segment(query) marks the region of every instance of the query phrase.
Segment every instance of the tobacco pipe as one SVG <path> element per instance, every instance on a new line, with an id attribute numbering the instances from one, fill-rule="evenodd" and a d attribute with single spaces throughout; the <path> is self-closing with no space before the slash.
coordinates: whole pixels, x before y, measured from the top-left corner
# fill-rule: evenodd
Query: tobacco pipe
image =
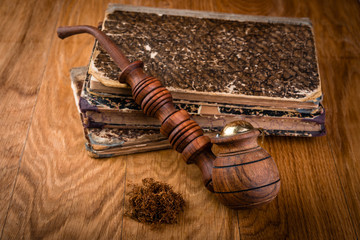
<path id="1" fill-rule="evenodd" d="M 119 81 L 130 85 L 135 102 L 140 105 L 146 115 L 158 118 L 162 122 L 160 132 L 168 138 L 173 148 L 182 154 L 187 164 L 194 163 L 201 169 L 204 184 L 209 191 L 214 192 L 223 204 L 233 209 L 252 207 L 266 203 L 275 198 L 280 188 L 279 174 L 275 163 L 270 155 L 258 145 L 257 138 L 260 132 L 249 124 L 245 122 L 235 123 L 226 126 L 220 135 L 212 140 L 219 148 L 219 156 L 215 156 L 211 149 L 212 145 L 210 138 L 204 135 L 202 129 L 195 121 L 191 120 L 189 114 L 184 110 L 177 110 L 174 106 L 170 92 L 164 87 L 158 79 L 146 75 L 143 70 L 143 64 L 140 60 L 130 63 L 114 42 L 108 38 L 105 34 L 96 28 L 91 26 L 81 25 L 83 26 L 59 27 L 57 31 L 59 38 L 63 39 L 76 34 L 87 33 L 93 35 L 108 53 L 121 70 Z"/>

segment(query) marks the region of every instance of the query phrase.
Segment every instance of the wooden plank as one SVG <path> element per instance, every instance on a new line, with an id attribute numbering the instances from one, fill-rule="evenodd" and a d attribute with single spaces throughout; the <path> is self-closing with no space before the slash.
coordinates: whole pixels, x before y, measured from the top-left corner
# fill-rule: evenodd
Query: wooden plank
<path id="1" fill-rule="evenodd" d="M 326 2 L 316 1 L 303 2 L 306 6 L 303 13 L 312 20 L 314 27 L 316 44 L 318 51 L 317 53 L 319 57 L 333 58 L 346 57 L 358 57 L 360 52 L 359 35 L 359 30 L 360 14 L 360 5 L 358 1 L 352 0 L 344 2 L 334 0 Z"/>
<path id="2" fill-rule="evenodd" d="M 277 199 L 270 204 L 259 209 L 248 210 L 239 213 L 241 237 L 246 239 L 271 238 L 277 235 L 279 238 L 302 239 L 344 239 L 353 238 L 356 234 L 352 224 L 351 217 L 347 209 L 347 205 L 332 157 L 331 150 L 328 146 L 326 137 L 312 138 L 291 138 L 269 137 L 265 146 L 273 156 L 278 166 L 281 177 L 282 183 L 281 189 Z"/>
<path id="3" fill-rule="evenodd" d="M 82 36 L 64 41 L 57 39 L 53 42 L 38 99 L 21 166 L 3 233 L 3 239 L 32 238 L 68 239 L 117 238 L 121 235 L 121 227 L 117 224 L 122 221 L 125 163 L 126 157 L 104 161 L 94 160 L 86 155 L 84 147 L 84 140 L 79 116 L 75 106 L 70 85 L 69 72 L 70 68 L 74 66 L 85 65 L 88 61 L 94 40 L 89 37 Z M 92 1 L 70 1 L 64 3 L 60 16 L 60 25 L 89 24 L 96 25 L 99 20 L 103 18 L 106 2 Z M 48 36 L 54 36 L 56 28 L 54 24 L 50 29 L 46 29 Z"/>
<path id="4" fill-rule="evenodd" d="M 359 25 L 353 22 L 359 22 L 360 10 L 358 2 L 352 0 L 346 4 L 334 1 L 330 1 L 325 4 L 317 1 L 305 1 L 293 2 L 287 1 L 283 6 L 283 11 L 280 15 L 292 17 L 308 17 L 313 21 L 323 83 L 327 113 L 327 128 L 329 133 L 327 137 L 313 140 L 297 140 L 293 139 L 281 140 L 272 137 L 269 144 L 272 153 L 277 161 L 282 178 L 282 188 L 277 202 L 258 210 L 247 210 L 243 219 L 239 211 L 241 238 L 270 238 L 274 236 L 281 238 L 358 238 L 359 220 L 359 200 L 360 192 L 357 186 L 359 181 L 359 153 L 355 146 L 359 139 L 359 125 L 359 108 L 355 106 L 359 99 L 358 94 L 359 89 L 358 78 L 358 58 L 360 49 L 359 38 Z M 335 118 L 332 111 L 341 112 L 340 117 L 337 113 Z M 354 60 L 340 63 L 345 58 Z M 304 166 L 294 166 L 294 163 L 300 163 Z M 336 164 L 332 163 L 335 154 Z M 339 59 L 331 61 L 321 59 Z M 347 83 L 344 89 L 344 79 Z M 340 148 L 334 147 L 340 144 Z M 342 126 L 338 128 L 340 122 Z"/>
<path id="5" fill-rule="evenodd" d="M 227 208 L 220 204 L 216 197 L 203 186 L 201 174 L 196 165 L 186 165 L 181 155 L 172 150 L 165 150 L 146 154 L 128 156 L 127 163 L 126 180 L 127 184 L 141 184 L 141 180 L 147 177 L 151 177 L 159 181 L 165 182 L 173 186 L 175 191 L 183 195 L 186 202 L 184 213 L 180 215 L 179 223 L 173 225 L 165 226 L 158 231 L 154 231 L 151 227 L 137 222 L 128 217 L 124 217 L 123 224 L 123 239 L 239 239 L 238 221 L 237 220 L 236 211 Z M 125 206 L 125 211 L 129 209 L 127 200 Z M 126 192 L 130 191 L 132 187 L 127 187 Z"/>
<path id="6" fill-rule="evenodd" d="M 2 147 L 0 151 L 0 185 L 2 190 L 0 193 L 0 231 L 2 230 L 6 216 L 21 158 L 25 143 L 39 88 L 48 57 L 49 48 L 53 38 L 51 31 L 55 26 L 59 13 L 60 3 L 52 1 L 3 1 L 0 5 L 0 50 L 1 54 L 0 63 L 0 93 L 1 97 L 0 108 L 1 115 L 0 122 L 0 144 Z"/>
<path id="7" fill-rule="evenodd" d="M 358 105 L 360 101 L 360 57 L 356 58 L 351 58 L 347 57 L 345 58 L 320 59 L 321 71 L 323 74 L 323 79 L 326 79 L 324 86 L 327 96 L 325 100 L 325 105 L 327 108 L 328 119 L 327 123 L 328 129 L 328 140 L 329 146 L 335 159 L 335 163 L 348 203 L 350 213 L 353 219 L 355 229 L 356 229 L 359 236 L 360 222 L 360 189 L 359 185 L 360 181 L 360 147 L 359 149 L 360 136 L 359 132 L 360 126 L 360 109 Z M 360 39 L 360 28 L 357 35 Z M 360 51 L 357 55 L 360 56 Z"/>
<path id="8" fill-rule="evenodd" d="M 360 233 L 360 189 L 358 185 L 360 181 L 360 164 L 358 160 L 360 159 L 360 151 L 358 145 L 360 138 L 360 109 L 357 104 L 360 99 L 359 93 L 360 89 L 359 80 L 360 76 L 359 72 L 360 66 L 359 62 L 360 50 L 360 24 L 360 5 L 358 1 L 347 1 L 346 4 L 336 1 L 332 1 L 326 4 L 317 3 L 313 11 L 315 14 L 313 18 L 317 47 L 318 47 L 320 71 L 325 98 L 324 103 L 327 110 L 327 141 L 333 157 L 336 170 L 346 197 L 349 212 L 358 238 Z"/>
<path id="9" fill-rule="evenodd" d="M 327 137 L 314 139 L 290 138 L 269 138 L 264 145 L 274 157 L 278 165 L 282 179 L 282 188 L 278 198 L 269 205 L 256 209 L 235 212 L 224 208 L 202 185 L 200 173 L 195 165 L 185 165 L 179 155 L 170 150 L 140 154 L 100 161 L 89 158 L 85 154 L 79 120 L 73 101 L 68 76 L 69 68 L 87 64 L 93 42 L 92 38 L 83 36 L 62 41 L 56 40 L 51 47 L 51 53 L 41 88 L 28 140 L 3 235 L 3 239 L 25 238 L 151 238 L 193 238 L 197 239 L 270 238 L 327 239 L 359 238 L 355 230 L 359 228 L 359 151 L 356 144 L 359 140 L 359 110 L 357 106 L 359 87 L 359 33 L 358 29 L 359 5 L 355 0 L 346 4 L 331 1 L 326 4 L 314 1 L 303 2 L 275 1 L 240 2 L 226 1 L 197 2 L 192 1 L 164 2 L 143 2 L 148 6 L 186 8 L 200 10 L 283 16 L 309 17 L 313 20 L 325 95 L 325 105 L 328 110 L 327 123 L 329 133 Z M 143 177 L 152 177 L 172 184 L 176 191 L 183 193 L 188 205 L 178 225 L 166 226 L 162 231 L 155 231 L 124 216 L 124 193 L 128 191 L 127 183 L 139 183 Z M 107 2 L 67 1 L 61 12 L 61 24 L 95 24 L 102 19 Z M 19 72 L 24 76 L 31 73 L 31 87 L 41 64 L 32 63 L 33 72 L 28 73 L 18 64 L 11 73 L 0 67 L 5 80 L 6 92 L 17 87 L 24 97 L 17 97 L 24 102 L 34 101 L 37 87 L 26 89 L 26 85 L 11 85 Z M 18 44 L 12 42 L 10 32 L 0 49 L 5 59 L 16 60 L 19 55 L 30 61 L 27 55 L 33 50 L 27 49 L 12 56 L 7 49 Z M 12 136 L 13 125 L 8 124 L 1 130 L 8 139 L 24 143 L 25 139 Z M 17 105 L 7 107 L 15 113 L 4 115 L 24 120 L 18 126 L 26 126 L 22 111 L 16 112 Z M 21 151 L 21 144 L 1 153 L 7 154 L 17 161 L 20 156 L 13 153 Z M 55 31 L 54 27 L 42 28 L 50 37 Z M 27 16 L 26 9 L 36 8 L 35 4 L 26 6 L 22 15 Z M 3 168 L 9 171 L 13 165 L 6 161 Z M 1 204 L 9 204 L 9 198 L 0 199 Z M 13 37 L 21 40 L 19 33 L 13 30 Z M 0 62 L 3 66 L 10 63 L 2 58 Z M 41 20 L 47 10 L 39 13 Z M 6 174 L 1 176 L 1 182 L 6 178 Z M 25 65 L 25 59 L 18 63 Z M 11 171 L 18 171 L 16 165 Z M 4 19 L 11 18 L 9 13 Z M 8 192 L 0 191 L 5 196 Z M 43 40 L 37 39 L 33 44 Z"/>

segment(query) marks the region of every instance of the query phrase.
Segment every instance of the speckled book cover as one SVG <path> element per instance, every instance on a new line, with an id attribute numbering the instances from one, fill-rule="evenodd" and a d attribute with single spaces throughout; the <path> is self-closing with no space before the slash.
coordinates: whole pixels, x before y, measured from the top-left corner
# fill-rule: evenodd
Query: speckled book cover
<path id="1" fill-rule="evenodd" d="M 200 101 L 205 99 L 209 101 L 234 104 L 243 103 L 254 104 L 266 107 L 290 108 L 311 111 L 316 111 L 322 98 L 320 75 L 318 69 L 314 39 L 311 22 L 307 19 L 282 18 L 250 16 L 181 10 L 176 10 L 128 6 L 116 4 L 110 4 L 101 29 L 117 43 L 120 48 L 131 61 L 142 60 L 145 64 L 145 69 L 148 74 L 158 77 L 162 82 L 172 93 L 175 98 Z M 96 45 L 90 64 L 89 72 L 100 82 L 109 87 L 125 87 L 117 81 L 120 71 L 100 46 Z"/>

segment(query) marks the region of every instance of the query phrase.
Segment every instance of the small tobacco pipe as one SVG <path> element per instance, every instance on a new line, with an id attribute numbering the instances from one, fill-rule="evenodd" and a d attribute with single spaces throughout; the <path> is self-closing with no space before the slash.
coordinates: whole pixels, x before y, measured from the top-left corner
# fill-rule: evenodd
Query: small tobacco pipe
<path id="1" fill-rule="evenodd" d="M 143 64 L 140 60 L 130 63 L 114 42 L 103 33 L 95 27 L 83 25 L 84 26 L 59 27 L 57 31 L 59 38 L 63 39 L 76 34 L 88 33 L 94 36 L 111 57 L 121 70 L 119 81 L 130 85 L 135 102 L 140 105 L 146 115 L 158 118 L 162 124 L 160 130 L 162 134 L 168 137 L 173 148 L 182 154 L 187 164 L 194 163 L 201 169 L 204 184 L 208 190 L 215 193 L 223 204 L 233 209 L 251 207 L 266 203 L 275 198 L 280 188 L 279 174 L 275 163 L 269 154 L 257 144 L 257 138 L 260 132 L 249 124 L 245 122 L 237 122 L 226 126 L 220 135 L 212 140 L 219 148 L 219 154 L 217 158 L 211 150 L 212 144 L 210 138 L 204 135 L 202 129 L 195 121 L 191 120 L 189 114 L 184 110 L 177 110 L 174 106 L 170 92 L 164 87 L 158 79 L 146 75 L 143 70 Z"/>

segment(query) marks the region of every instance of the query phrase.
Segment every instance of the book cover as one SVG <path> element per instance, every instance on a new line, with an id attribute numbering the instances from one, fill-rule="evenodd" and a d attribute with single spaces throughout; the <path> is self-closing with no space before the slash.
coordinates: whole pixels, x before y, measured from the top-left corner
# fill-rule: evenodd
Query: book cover
<path id="1" fill-rule="evenodd" d="M 265 107 L 290 108 L 310 112 L 318 111 L 319 105 L 322 98 L 320 77 L 319 75 L 312 27 L 309 19 L 297 19 L 251 16 L 180 10 L 175 10 L 139 7 L 111 4 L 109 8 L 101 29 L 118 44 L 120 48 L 131 61 L 142 60 L 145 64 L 145 70 L 148 74 L 159 78 L 172 93 L 174 98 L 198 101 L 206 100 L 219 103 L 256 105 Z M 89 72 L 100 82 L 109 87 L 121 87 L 126 90 L 117 80 L 120 71 L 107 54 L 97 45 L 94 50 L 90 64 Z"/>

